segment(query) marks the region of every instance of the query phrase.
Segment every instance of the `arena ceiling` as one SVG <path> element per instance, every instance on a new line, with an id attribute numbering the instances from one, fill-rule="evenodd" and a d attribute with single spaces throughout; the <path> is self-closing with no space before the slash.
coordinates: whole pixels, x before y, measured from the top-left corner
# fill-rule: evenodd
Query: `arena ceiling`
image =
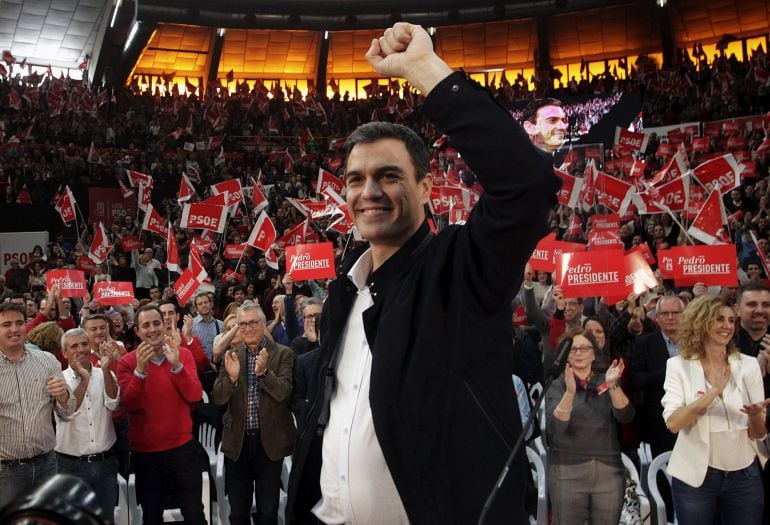
<path id="1" fill-rule="evenodd" d="M 373 35 L 400 19 L 437 27 L 437 48 L 453 67 L 495 68 L 531 66 L 538 43 L 538 24 L 547 23 L 549 55 L 555 64 L 660 50 L 661 12 L 654 0 L 390 0 L 219 0 L 0 0 L 0 50 L 10 50 L 19 61 L 25 57 L 30 64 L 76 68 L 86 55 L 91 56 L 91 76 L 101 61 L 101 68 L 121 65 L 125 71 L 177 71 L 192 77 L 204 76 L 211 65 L 212 45 L 218 27 L 227 29 L 216 70 L 219 76 L 232 69 L 236 73 L 253 77 L 266 74 L 310 78 L 316 73 L 318 53 L 325 30 L 333 32 L 329 46 L 328 75 L 354 75 L 371 72 L 361 57 Z M 770 3 L 765 0 L 668 0 L 667 17 L 676 46 L 690 47 L 693 42 L 714 43 L 727 35 L 738 38 L 767 35 L 770 24 Z M 136 20 L 140 22 L 139 48 L 133 56 L 122 53 Z M 128 59 L 131 64 L 120 64 L 121 59 Z"/>

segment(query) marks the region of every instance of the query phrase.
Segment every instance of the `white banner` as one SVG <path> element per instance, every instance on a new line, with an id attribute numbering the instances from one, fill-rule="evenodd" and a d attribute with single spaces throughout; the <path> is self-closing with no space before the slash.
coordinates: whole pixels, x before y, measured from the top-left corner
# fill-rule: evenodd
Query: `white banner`
<path id="1" fill-rule="evenodd" d="M 39 232 L 26 232 L 0 233 L 0 273 L 4 274 L 10 267 L 10 262 L 14 257 L 18 259 L 21 266 L 23 267 L 31 261 L 32 256 L 32 252 L 35 246 L 40 246 L 45 254 L 49 240 L 49 234 L 46 230 Z"/>

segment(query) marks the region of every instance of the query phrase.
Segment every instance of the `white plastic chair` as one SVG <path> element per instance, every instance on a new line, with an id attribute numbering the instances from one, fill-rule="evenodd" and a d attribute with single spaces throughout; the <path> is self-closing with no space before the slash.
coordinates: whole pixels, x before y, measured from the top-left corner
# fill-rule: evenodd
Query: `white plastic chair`
<path id="1" fill-rule="evenodd" d="M 656 525 L 661 525 L 668 524 L 665 503 L 659 490 L 657 482 L 658 472 L 663 471 L 670 486 L 671 482 L 671 477 L 666 471 L 671 452 L 669 451 L 661 454 L 651 461 L 647 475 L 648 491 L 656 520 Z M 674 523 L 677 522 L 675 517 Z"/>
<path id="2" fill-rule="evenodd" d="M 128 503 L 130 515 L 130 523 L 137 524 L 142 524 L 142 510 L 137 498 L 135 474 L 131 473 L 129 477 L 128 484 Z M 201 498 L 203 505 L 204 516 L 209 523 L 211 523 L 211 513 L 210 482 L 208 473 L 202 470 L 202 483 Z M 172 509 L 164 509 L 163 518 L 163 522 L 183 522 L 183 517 L 180 508 L 174 508 Z"/>
<path id="3" fill-rule="evenodd" d="M 622 453 L 621 456 L 624 467 L 629 476 L 636 483 L 636 492 L 639 502 L 641 518 L 643 523 L 650 523 L 651 509 L 650 502 L 641 484 L 639 473 L 634 463 L 627 455 Z"/>
<path id="4" fill-rule="evenodd" d="M 533 406 L 538 397 L 543 395 L 543 385 L 539 382 L 532 385 L 529 390 L 529 394 L 530 400 Z M 534 394 L 537 393 L 537 396 Z"/>
<path id="5" fill-rule="evenodd" d="M 536 485 L 538 498 L 537 511 L 537 517 L 530 516 L 530 525 L 548 525 L 548 511 L 547 488 L 546 476 L 545 471 L 545 467 L 538 452 L 529 447 L 526 447 L 526 454 L 532 470 Z"/>
<path id="6" fill-rule="evenodd" d="M 216 432 L 216 428 L 212 425 L 203 421 L 199 427 L 198 436 L 198 440 L 205 450 L 209 458 L 210 470 L 213 476 L 216 469 L 216 460 L 217 451 L 215 442 Z"/>
<path id="7" fill-rule="evenodd" d="M 649 444 L 642 442 L 640 444 L 637 452 L 640 460 L 640 476 L 642 483 L 642 487 L 645 491 L 645 493 L 649 493 L 647 475 L 652 458 L 651 448 Z"/>
<path id="8" fill-rule="evenodd" d="M 117 525 L 129 525 L 130 521 L 129 517 L 128 496 L 128 488 L 127 481 L 119 474 L 117 475 L 118 491 L 118 504 L 114 510 L 114 520 Z"/>
<path id="9" fill-rule="evenodd" d="M 208 404 L 209 402 L 209 398 L 206 392 L 204 390 L 202 393 L 202 401 L 204 404 Z"/>

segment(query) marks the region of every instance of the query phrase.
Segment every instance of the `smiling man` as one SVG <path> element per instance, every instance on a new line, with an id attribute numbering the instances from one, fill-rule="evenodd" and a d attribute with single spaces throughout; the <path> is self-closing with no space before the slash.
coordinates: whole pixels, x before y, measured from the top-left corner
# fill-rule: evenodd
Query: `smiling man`
<path id="1" fill-rule="evenodd" d="M 433 52 L 430 36 L 422 27 L 400 22 L 373 41 L 365 57 L 381 77 L 402 77 L 427 97 L 421 111 L 446 133 L 486 189 L 464 226 L 450 226 L 434 236 L 427 223 L 425 209 L 432 186 L 428 152 L 422 139 L 408 127 L 380 122 L 364 124 L 347 139 L 346 198 L 352 220 L 368 243 L 344 259 L 325 303 L 321 326 L 322 342 L 306 410 L 299 423 L 300 437 L 293 458 L 286 519 L 298 518 L 306 509 L 291 510 L 295 502 L 309 497 L 305 477 L 320 484 L 321 497 L 312 512 L 324 524 L 474 523 L 522 427 L 511 381 L 510 301 L 520 282 L 526 260 L 546 230 L 547 213 L 558 187 L 550 158 L 534 147 L 521 127 L 482 88 L 451 68 Z M 527 464 L 523 453 L 518 456 L 489 516 L 489 523 L 526 523 L 523 498 Z M 321 451 L 319 462 L 313 451 Z"/>
<path id="2" fill-rule="evenodd" d="M 546 151 L 552 153 L 561 148 L 567 138 L 568 120 L 559 100 L 550 98 L 536 99 L 528 105 L 523 115 L 523 126 L 534 144 Z"/>
<path id="3" fill-rule="evenodd" d="M 202 399 L 202 388 L 197 376 L 195 363 L 191 352 L 181 346 L 181 336 L 177 330 L 167 337 L 161 310 L 152 303 L 138 309 L 135 314 L 135 332 L 141 341 L 137 348 L 120 359 L 118 373 L 123 408 L 129 412 L 129 437 L 136 478 L 138 502 L 142 507 L 144 524 L 161 524 L 165 495 L 171 479 L 185 523 L 202 524 L 206 523 L 200 496 L 202 483 L 196 444 L 193 439 L 190 405 Z"/>

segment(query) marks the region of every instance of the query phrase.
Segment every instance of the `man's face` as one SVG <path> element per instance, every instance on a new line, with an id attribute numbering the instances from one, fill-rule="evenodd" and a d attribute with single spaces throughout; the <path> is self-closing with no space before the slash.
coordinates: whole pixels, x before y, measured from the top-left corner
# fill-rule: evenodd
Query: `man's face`
<path id="1" fill-rule="evenodd" d="M 419 183 L 415 178 L 415 171 L 409 154 L 403 142 L 397 139 L 388 138 L 369 143 L 356 145 L 349 154 L 345 178 L 347 187 L 346 200 L 352 220 L 364 238 L 374 246 L 387 246 L 396 249 L 404 244 L 424 220 L 423 206 L 427 203 L 432 185 L 432 176 L 426 175 Z"/>
<path id="2" fill-rule="evenodd" d="M 672 299 L 660 298 L 657 306 L 656 319 L 662 331 L 668 336 L 675 334 L 677 329 L 680 318 L 683 311 L 683 308 L 679 300 Z"/>
<path id="3" fill-rule="evenodd" d="M 565 302 L 566 303 L 565 310 L 565 320 L 569 323 L 579 321 L 583 311 L 583 305 L 576 299 L 566 299 Z"/>
<path id="4" fill-rule="evenodd" d="M 104 320 L 96 318 L 85 321 L 84 328 L 88 334 L 92 347 L 96 349 L 100 344 L 108 339 L 109 335 L 109 324 Z"/>
<path id="5" fill-rule="evenodd" d="M 562 108 L 558 106 L 543 106 L 537 110 L 535 123 L 525 122 L 525 129 L 534 143 L 550 152 L 558 150 L 564 143 L 566 139 L 566 131 L 568 127 L 568 120 Z"/>
<path id="6" fill-rule="evenodd" d="M 233 296 L 236 302 L 240 304 L 244 302 L 245 298 L 245 294 L 243 290 L 239 289 L 235 291 Z"/>
<path id="7" fill-rule="evenodd" d="M 67 338 L 66 345 L 63 349 L 64 356 L 69 360 L 77 360 L 84 368 L 89 369 L 91 368 L 90 355 L 91 351 L 89 337 L 84 334 L 77 334 Z"/>
<path id="8" fill-rule="evenodd" d="M 759 265 L 755 264 L 748 264 L 747 267 L 746 273 L 751 281 L 759 281 L 761 278 L 761 269 Z"/>
<path id="9" fill-rule="evenodd" d="M 305 333 L 313 329 L 317 317 L 320 317 L 322 310 L 322 305 L 311 304 L 304 307 L 303 311 L 304 329 Z"/>
<path id="10" fill-rule="evenodd" d="M 196 298 L 195 303 L 196 308 L 198 313 L 202 316 L 208 316 L 211 312 L 211 303 L 207 295 L 203 295 Z"/>
<path id="11" fill-rule="evenodd" d="M 165 330 L 161 314 L 157 311 L 152 309 L 143 311 L 139 314 L 136 327 L 135 326 L 136 333 L 140 340 L 148 344 L 155 349 L 161 348 L 164 343 Z"/>
<path id="12" fill-rule="evenodd" d="M 754 331 L 759 331 L 767 329 L 768 322 L 770 319 L 770 293 L 762 290 L 756 291 L 744 291 L 741 295 L 740 301 L 738 305 L 738 314 L 740 318 L 742 327 L 747 330 Z"/>
<path id="13" fill-rule="evenodd" d="M 32 319 L 38 314 L 38 307 L 36 302 L 28 298 L 25 302 L 27 313 L 27 318 Z"/>
<path id="14" fill-rule="evenodd" d="M 0 314 L 0 348 L 4 351 L 19 351 L 23 350 L 25 335 L 25 321 L 24 317 L 20 312 L 14 311 L 6 311 Z"/>
<path id="15" fill-rule="evenodd" d="M 253 309 L 240 312 L 240 317 L 238 321 L 240 328 L 240 333 L 244 334 L 244 339 L 247 344 L 252 347 L 261 343 L 264 338 L 265 320 L 263 316 L 262 317 L 257 309 Z"/>
<path id="16" fill-rule="evenodd" d="M 171 332 L 174 328 L 179 319 L 179 317 L 173 304 L 168 303 L 160 306 L 159 308 L 161 312 L 165 329 L 167 332 Z"/>
<path id="17" fill-rule="evenodd" d="M 151 301 L 160 301 L 161 299 L 161 292 L 159 288 L 158 287 L 154 287 L 152 288 L 151 288 L 149 293 Z"/>

